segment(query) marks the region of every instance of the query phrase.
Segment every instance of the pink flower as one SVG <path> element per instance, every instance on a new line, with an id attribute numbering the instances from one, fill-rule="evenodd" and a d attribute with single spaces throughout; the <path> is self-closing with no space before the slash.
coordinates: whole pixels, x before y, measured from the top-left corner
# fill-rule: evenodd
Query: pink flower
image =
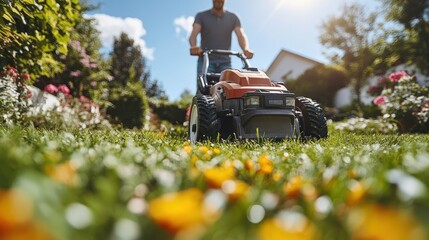
<path id="1" fill-rule="evenodd" d="M 27 98 L 32 98 L 33 95 L 31 90 L 27 88 L 26 87 Z"/>
<path id="2" fill-rule="evenodd" d="M 89 84 L 93 87 L 96 87 L 97 86 L 97 82 L 95 81 L 93 81 Z"/>
<path id="3" fill-rule="evenodd" d="M 82 74 L 83 73 L 79 70 L 74 71 L 70 72 L 70 76 L 73 77 L 80 77 Z"/>
<path id="4" fill-rule="evenodd" d="M 376 97 L 373 101 L 374 104 L 378 106 L 381 106 L 385 104 L 388 100 L 389 99 L 385 96 L 380 96 Z"/>
<path id="5" fill-rule="evenodd" d="M 407 72 L 403 71 L 398 72 L 394 73 L 393 73 L 389 75 L 389 79 L 393 82 L 397 82 L 403 77 L 409 76 Z"/>
<path id="6" fill-rule="evenodd" d="M 61 84 L 58 88 L 58 92 L 59 91 L 61 92 L 65 94 L 63 95 L 67 95 L 66 96 L 70 94 L 70 90 L 67 86 L 63 84 L 62 86 Z"/>
<path id="7" fill-rule="evenodd" d="M 9 66 L 7 66 L 7 74 L 12 77 L 14 78 L 18 76 L 18 70 L 16 68 Z"/>
<path id="8" fill-rule="evenodd" d="M 52 84 L 49 84 L 45 86 L 44 91 L 49 93 L 52 94 L 56 93 L 58 92 L 58 88 Z"/>
<path id="9" fill-rule="evenodd" d="M 92 101 L 84 96 L 80 96 L 79 100 L 80 100 L 80 102 L 85 103 L 89 103 Z"/>

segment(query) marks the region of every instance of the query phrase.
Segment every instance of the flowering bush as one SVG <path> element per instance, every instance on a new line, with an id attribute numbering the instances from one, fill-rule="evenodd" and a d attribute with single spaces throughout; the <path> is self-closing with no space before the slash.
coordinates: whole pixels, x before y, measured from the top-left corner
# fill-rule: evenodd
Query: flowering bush
<path id="1" fill-rule="evenodd" d="M 40 108 L 33 108 L 31 112 L 31 119 L 36 126 L 41 126 L 53 128 L 91 128 L 110 127 L 109 123 L 101 113 L 98 105 L 82 95 L 80 98 L 73 98 L 70 94 L 69 88 L 65 85 L 56 86 L 52 84 L 45 85 L 44 91 L 57 97 L 60 102 L 59 106 L 49 111 L 45 111 Z"/>
<path id="2" fill-rule="evenodd" d="M 405 71 L 393 73 L 389 76 L 389 80 L 379 96 L 375 98 L 373 102 L 380 108 L 385 118 L 398 121 L 402 131 L 419 132 L 425 132 L 429 130 L 428 126 L 429 122 L 429 88 L 420 85 L 416 82 L 416 78 L 408 75 Z"/>
<path id="3" fill-rule="evenodd" d="M 351 118 L 346 121 L 337 123 L 332 123 L 335 129 L 337 130 L 356 133 L 361 133 L 365 134 L 366 133 L 370 134 L 374 133 L 385 134 L 389 134 L 396 133 L 398 129 L 397 128 L 396 124 L 392 123 L 385 119 L 373 119 L 355 118 Z"/>
<path id="4" fill-rule="evenodd" d="M 24 113 L 26 113 L 30 104 L 29 98 L 31 97 L 31 93 L 25 85 L 25 82 L 29 80 L 30 78 L 28 74 L 20 74 L 16 68 L 9 66 L 0 73 L 0 123 L 4 123 L 9 125 L 17 121 L 22 120 Z"/>

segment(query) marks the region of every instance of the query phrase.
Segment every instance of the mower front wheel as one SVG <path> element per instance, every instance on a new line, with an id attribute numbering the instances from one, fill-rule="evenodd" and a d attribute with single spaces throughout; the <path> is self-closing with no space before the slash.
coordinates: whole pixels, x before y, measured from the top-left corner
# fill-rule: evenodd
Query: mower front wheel
<path id="1" fill-rule="evenodd" d="M 325 138 L 327 138 L 328 133 L 326 119 L 325 115 L 322 108 L 318 103 L 313 100 L 309 98 L 303 97 L 296 97 L 295 103 L 295 107 L 296 111 L 301 112 L 300 116 L 298 117 L 299 123 L 300 135 L 302 139 L 307 140 L 315 140 Z"/>
<path id="2" fill-rule="evenodd" d="M 220 129 L 220 121 L 217 116 L 216 107 L 214 99 L 210 96 L 203 95 L 199 95 L 194 97 L 192 103 L 190 112 L 190 116 L 188 128 L 188 137 L 192 144 L 193 143 L 203 140 L 216 138 Z"/>

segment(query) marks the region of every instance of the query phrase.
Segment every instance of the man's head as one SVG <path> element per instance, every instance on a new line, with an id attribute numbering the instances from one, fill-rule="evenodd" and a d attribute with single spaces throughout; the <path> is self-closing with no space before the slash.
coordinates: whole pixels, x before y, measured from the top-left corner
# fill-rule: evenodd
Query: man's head
<path id="1" fill-rule="evenodd" d="M 217 11 L 222 11 L 223 9 L 225 0 L 212 0 L 213 2 L 213 9 L 215 9 Z"/>

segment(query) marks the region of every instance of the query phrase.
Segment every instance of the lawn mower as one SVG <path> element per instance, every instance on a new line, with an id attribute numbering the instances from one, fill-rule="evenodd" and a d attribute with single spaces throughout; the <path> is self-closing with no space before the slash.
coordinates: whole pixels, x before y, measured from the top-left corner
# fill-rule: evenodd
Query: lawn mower
<path id="1" fill-rule="evenodd" d="M 204 50 L 202 54 L 203 60 L 201 73 L 198 77 L 198 85 L 197 94 L 193 98 L 190 110 L 188 133 L 189 140 L 193 143 L 203 140 L 223 138 L 221 139 L 270 139 L 281 140 L 286 138 L 297 139 L 318 139 L 327 138 L 327 129 L 326 118 L 321 106 L 310 98 L 302 97 L 297 97 L 285 87 L 283 83 L 274 83 L 264 72 L 252 67 L 243 53 L 224 50 Z M 221 55 L 234 56 L 240 58 L 243 65 L 243 69 L 228 69 L 218 73 L 207 72 L 211 55 Z"/>

